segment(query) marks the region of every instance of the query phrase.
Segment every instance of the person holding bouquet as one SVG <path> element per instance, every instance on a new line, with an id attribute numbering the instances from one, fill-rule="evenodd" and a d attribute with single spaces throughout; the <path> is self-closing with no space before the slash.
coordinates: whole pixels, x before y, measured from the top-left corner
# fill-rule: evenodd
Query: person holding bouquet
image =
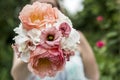
<path id="1" fill-rule="evenodd" d="M 71 27 L 72 25 L 70 20 L 63 14 L 58 10 L 60 10 L 60 6 L 57 0 L 32 0 L 33 5 L 26 5 L 20 13 L 19 20 L 20 18 L 21 23 L 19 27 L 14 30 L 18 35 L 18 36 L 14 38 L 14 39 L 16 43 L 12 46 L 14 50 L 15 55 L 14 53 L 13 65 L 11 70 L 11 74 L 12 74 L 14 80 L 99 80 L 99 73 L 97 64 L 95 59 L 94 54 L 88 42 L 82 33 L 83 32 L 77 31 Z M 80 39 L 80 44 L 79 41 L 79 37 Z"/>

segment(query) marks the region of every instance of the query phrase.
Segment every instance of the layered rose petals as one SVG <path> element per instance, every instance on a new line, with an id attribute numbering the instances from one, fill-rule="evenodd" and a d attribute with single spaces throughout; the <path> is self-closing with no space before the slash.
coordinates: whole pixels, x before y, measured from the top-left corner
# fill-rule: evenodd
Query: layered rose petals
<path id="1" fill-rule="evenodd" d="M 19 17 L 23 25 L 24 29 L 29 30 L 34 29 L 32 28 L 42 29 L 40 28 L 45 28 L 45 24 L 48 23 L 53 24 L 56 20 L 57 18 L 58 20 L 57 9 L 55 8 L 51 8 L 53 7 L 49 4 L 42 3 L 36 2 L 31 5 L 26 5 L 22 10 L 20 13 Z"/>
<path id="2" fill-rule="evenodd" d="M 71 31 L 71 27 L 65 22 L 61 24 L 60 23 L 59 29 L 62 33 L 64 37 L 68 37 Z"/>
<path id="3" fill-rule="evenodd" d="M 58 72 L 56 71 L 60 71 L 64 66 L 65 62 L 65 60 L 63 56 L 62 50 L 60 50 L 58 46 L 58 48 L 47 49 L 47 50 L 41 46 L 40 45 L 36 47 L 35 52 L 34 50 L 31 54 L 29 65 L 28 68 L 29 66 L 30 71 L 34 72 L 35 74 L 41 76 L 39 77 L 44 78 L 46 76 L 53 76 Z"/>
<path id="4" fill-rule="evenodd" d="M 52 28 L 48 28 L 42 31 L 41 34 L 40 38 L 41 40 L 41 45 L 45 47 L 46 48 L 52 48 L 60 45 L 60 43 L 62 36 L 61 32 L 54 27 L 50 27 Z"/>

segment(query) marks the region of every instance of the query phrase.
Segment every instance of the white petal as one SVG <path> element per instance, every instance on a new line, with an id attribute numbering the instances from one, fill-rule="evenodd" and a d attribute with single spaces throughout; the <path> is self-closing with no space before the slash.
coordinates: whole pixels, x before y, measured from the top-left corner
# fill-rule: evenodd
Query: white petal
<path id="1" fill-rule="evenodd" d="M 57 23 L 60 23 L 65 22 L 69 24 L 70 26 L 71 27 L 72 27 L 72 23 L 70 19 L 62 13 L 59 11 L 58 12 L 58 18 Z"/>
<path id="2" fill-rule="evenodd" d="M 17 35 L 19 36 L 16 36 L 12 39 L 15 40 L 15 43 L 20 45 L 20 44 L 24 43 L 30 39 L 26 36 L 22 35 Z"/>
<path id="3" fill-rule="evenodd" d="M 28 31 L 27 35 L 28 35 L 33 43 L 34 44 L 36 45 L 37 44 L 41 41 L 40 40 L 41 31 L 37 29 L 33 29 L 29 31 Z"/>
<path id="4" fill-rule="evenodd" d="M 77 48 L 77 43 L 79 42 L 80 38 L 80 36 L 78 32 L 74 29 L 73 28 L 68 38 L 64 38 L 66 37 L 62 38 L 61 44 L 63 49 L 74 51 L 75 51 L 79 48 Z"/>
<path id="5" fill-rule="evenodd" d="M 29 50 L 24 52 L 20 55 L 22 56 L 19 58 L 25 62 L 28 62 L 30 57 L 30 53 Z"/>
<path id="6" fill-rule="evenodd" d="M 18 28 L 17 26 L 14 30 L 14 32 L 20 35 L 26 35 L 27 31 L 23 29 L 23 27 L 21 23 L 20 24 Z"/>

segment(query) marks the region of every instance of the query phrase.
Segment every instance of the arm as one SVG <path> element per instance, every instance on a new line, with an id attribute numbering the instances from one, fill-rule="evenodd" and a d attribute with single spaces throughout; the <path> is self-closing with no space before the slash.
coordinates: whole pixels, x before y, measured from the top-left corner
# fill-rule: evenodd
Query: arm
<path id="1" fill-rule="evenodd" d="M 14 53 L 13 65 L 11 70 L 11 74 L 13 78 L 13 80 L 27 80 L 27 79 L 30 74 L 30 72 L 29 72 L 27 67 L 27 63 L 25 63 L 19 59 L 18 59 L 16 55 Z"/>
<path id="2" fill-rule="evenodd" d="M 81 39 L 80 40 L 80 45 L 79 46 L 82 58 L 85 72 L 86 77 L 91 80 L 99 80 L 99 72 L 97 64 L 95 58 L 94 54 L 89 44 L 84 36 L 81 32 L 79 32 L 80 34 Z"/>

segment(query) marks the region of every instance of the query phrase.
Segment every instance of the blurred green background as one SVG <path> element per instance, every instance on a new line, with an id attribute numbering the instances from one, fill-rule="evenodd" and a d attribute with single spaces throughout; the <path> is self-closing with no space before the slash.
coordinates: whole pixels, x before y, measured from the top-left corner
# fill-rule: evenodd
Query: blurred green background
<path id="1" fill-rule="evenodd" d="M 69 14 L 69 12 L 65 11 L 65 12 L 71 19 L 75 28 L 83 32 L 93 49 L 98 63 L 101 76 L 100 80 L 120 80 L 120 0 L 84 0 L 83 4 L 84 6 L 84 7 L 83 11 L 77 12 L 76 16 L 75 14 L 74 16 Z M 0 28 L 1 26 L 0 33 L 0 80 L 13 80 L 10 74 L 10 70 L 12 65 L 13 52 L 11 46 L 12 42 L 13 43 L 15 42 L 11 39 L 15 36 L 15 33 L 13 31 L 14 28 L 18 26 L 19 23 L 18 14 L 21 9 L 25 4 L 29 3 L 29 0 L 0 0 Z M 105 45 L 101 46 L 103 47 L 99 47 L 95 44 L 99 41 L 102 41 Z"/>

